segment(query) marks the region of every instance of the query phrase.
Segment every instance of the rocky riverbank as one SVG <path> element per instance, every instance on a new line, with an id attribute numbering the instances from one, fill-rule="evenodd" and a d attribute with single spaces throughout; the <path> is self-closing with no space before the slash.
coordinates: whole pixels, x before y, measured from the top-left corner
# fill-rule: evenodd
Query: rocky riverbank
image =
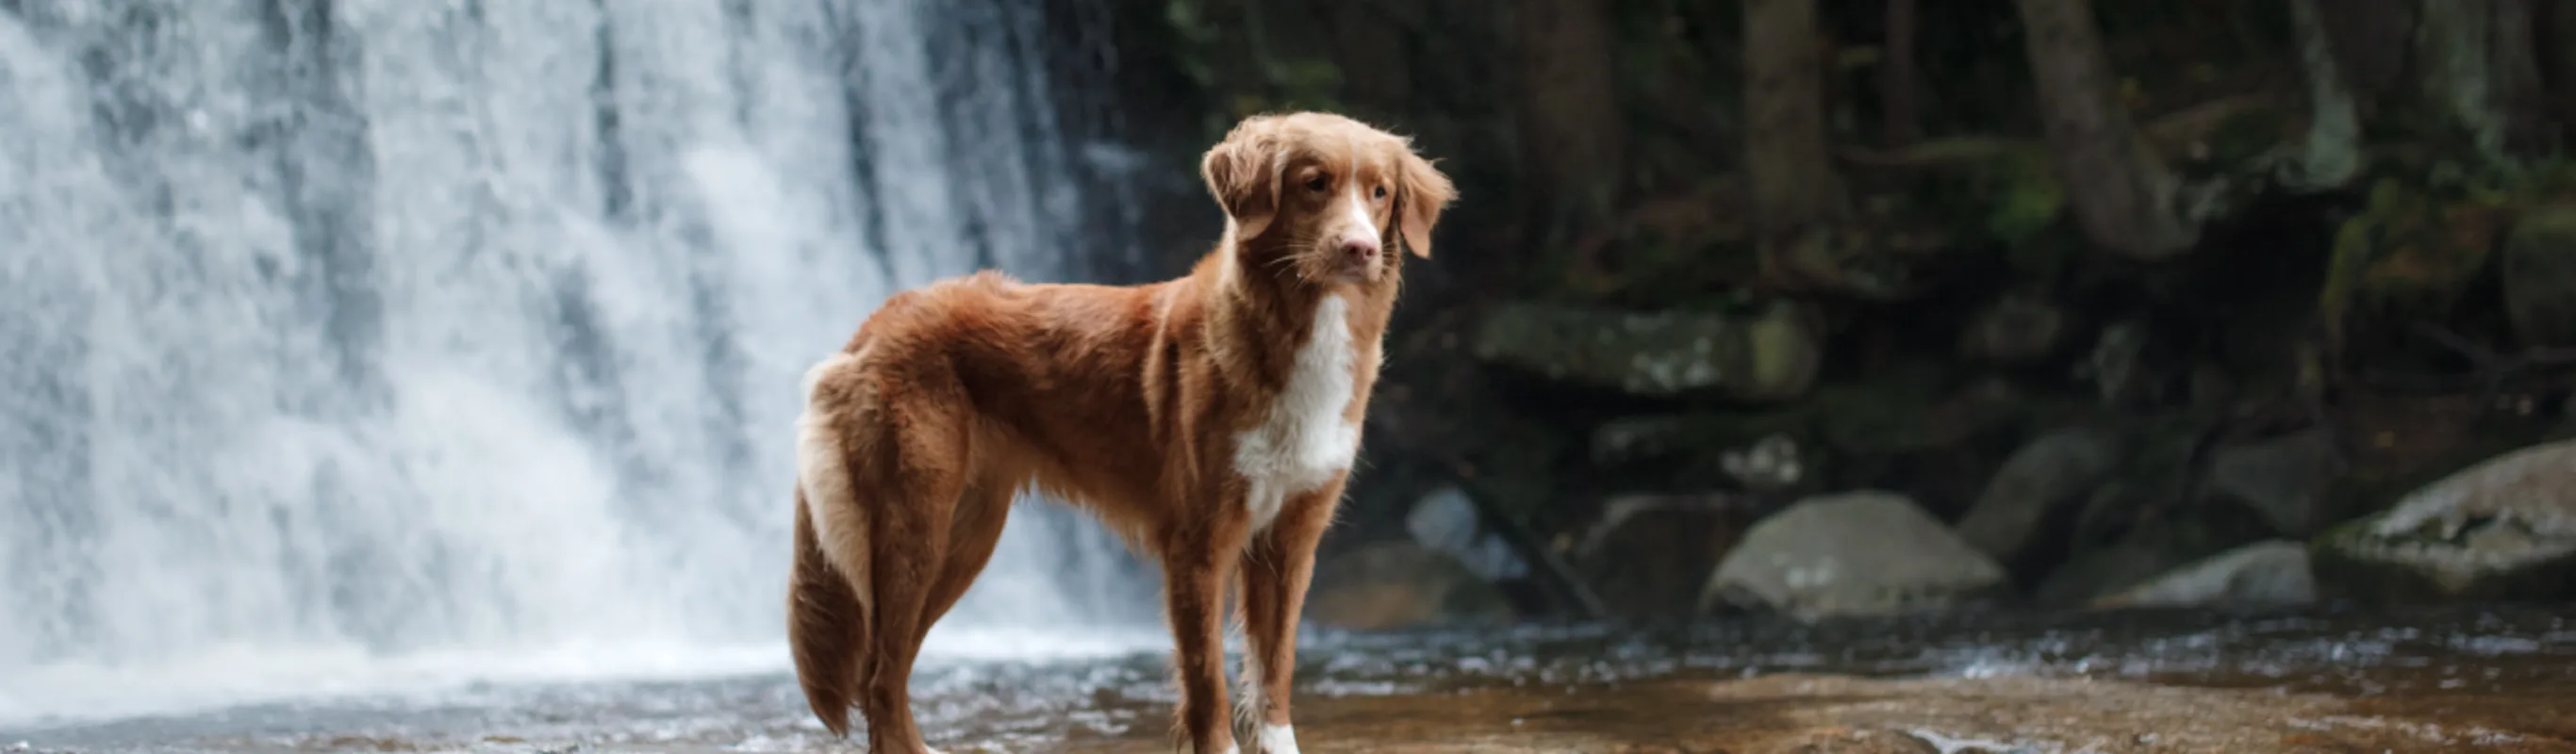
<path id="1" fill-rule="evenodd" d="M 2415 0 L 2375 0 L 2325 14 L 2310 0 L 2222 4 L 2019 3 L 1924 15 L 1907 3 L 1479 3 L 1409 0 L 1360 7 L 1191 0 L 1118 15 L 1120 84 L 1175 175 L 1184 175 L 1212 126 L 1253 111 L 1314 107 L 1352 113 L 1415 135 L 1462 186 L 1437 257 L 1411 266 L 1351 498 L 1319 574 L 1318 621 L 1350 627 L 1577 617 L 1659 621 L 1747 609 L 1815 615 L 2002 604 L 2063 607 L 2300 603 L 2316 600 L 2560 599 L 2557 518 L 2569 502 L 2540 481 L 2490 495 L 2471 466 L 2576 435 L 2576 167 L 2560 149 L 2576 132 L 2544 115 L 2576 85 L 2561 46 L 2576 12 L 2484 1 L 2456 11 Z M 1148 214 L 1179 260 L 1202 250 L 1215 222 L 1196 183 L 1175 178 Z"/>

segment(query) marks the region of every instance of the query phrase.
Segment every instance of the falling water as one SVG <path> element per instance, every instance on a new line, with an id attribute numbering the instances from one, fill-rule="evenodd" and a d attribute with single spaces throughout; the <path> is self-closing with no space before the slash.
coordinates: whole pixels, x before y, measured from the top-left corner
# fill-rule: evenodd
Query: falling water
<path id="1" fill-rule="evenodd" d="M 1078 230 L 1060 130 L 1053 124 L 1037 3 L 930 0 L 0 0 L 0 413 L 0 719 L 129 713 L 262 697 L 517 677 L 783 668 L 779 643 L 798 378 L 893 289 L 988 265 L 1038 279 L 1088 274 L 1057 240 Z M 1129 561 L 1086 526 L 1044 507 L 1023 506 L 991 571 L 933 640 L 949 653 L 1072 650 L 1155 615 L 1123 588 Z"/>

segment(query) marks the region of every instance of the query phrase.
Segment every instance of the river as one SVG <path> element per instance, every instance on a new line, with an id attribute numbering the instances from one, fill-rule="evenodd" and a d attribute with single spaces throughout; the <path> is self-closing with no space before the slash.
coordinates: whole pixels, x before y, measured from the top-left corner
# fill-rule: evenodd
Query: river
<path id="1" fill-rule="evenodd" d="M 1803 623 L 1749 617 L 1661 627 L 1570 625 L 1353 634 L 1309 630 L 1302 653 L 1294 709 L 1307 751 L 1531 752 L 1548 751 L 2153 752 L 2576 751 L 2576 609 L 2500 607 L 2401 610 L 2318 609 L 2254 612 L 1985 613 Z M 0 737 L 37 751 L 854 751 L 823 733 L 782 668 L 688 678 L 460 686 L 435 690 L 279 702 L 178 715 L 6 730 Z M 1163 751 L 1174 697 L 1157 637 L 1140 633 L 1047 660 L 949 656 L 925 661 L 914 682 L 928 736 L 945 751 Z"/>

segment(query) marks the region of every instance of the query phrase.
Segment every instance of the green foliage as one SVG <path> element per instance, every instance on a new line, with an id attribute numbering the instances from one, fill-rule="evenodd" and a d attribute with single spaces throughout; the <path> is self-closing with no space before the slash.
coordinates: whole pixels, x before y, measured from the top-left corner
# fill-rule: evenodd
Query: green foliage
<path id="1" fill-rule="evenodd" d="M 1984 227 L 1995 239 L 2014 249 L 2025 248 L 2062 215 L 2066 198 L 2049 156 L 2042 150 L 2026 149 L 2005 152 L 1989 163 L 1983 177 L 1991 197 L 1991 207 L 1986 216 Z"/>

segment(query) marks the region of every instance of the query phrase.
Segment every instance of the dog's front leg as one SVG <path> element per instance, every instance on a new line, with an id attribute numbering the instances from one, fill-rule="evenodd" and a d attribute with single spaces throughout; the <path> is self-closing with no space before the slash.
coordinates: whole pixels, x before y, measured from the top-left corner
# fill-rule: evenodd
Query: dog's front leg
<path id="1" fill-rule="evenodd" d="M 1229 717 L 1223 662 L 1222 611 L 1225 585 L 1247 538 L 1249 522 L 1239 499 L 1206 515 L 1200 524 L 1167 539 L 1163 549 L 1167 610 L 1175 643 L 1175 667 L 1183 695 L 1176 722 L 1176 733 L 1185 735 L 1197 754 L 1232 754 L 1237 751 L 1230 728 L 1223 724 Z"/>
<path id="2" fill-rule="evenodd" d="M 1290 499 L 1273 525 L 1255 536 L 1241 563 L 1243 614 L 1248 642 L 1241 681 L 1244 699 L 1241 713 L 1255 751 L 1261 754 L 1299 754 L 1290 716 L 1290 693 L 1295 667 L 1296 629 L 1314 566 L 1314 555 L 1344 485 L 1337 480 L 1322 489 Z"/>

